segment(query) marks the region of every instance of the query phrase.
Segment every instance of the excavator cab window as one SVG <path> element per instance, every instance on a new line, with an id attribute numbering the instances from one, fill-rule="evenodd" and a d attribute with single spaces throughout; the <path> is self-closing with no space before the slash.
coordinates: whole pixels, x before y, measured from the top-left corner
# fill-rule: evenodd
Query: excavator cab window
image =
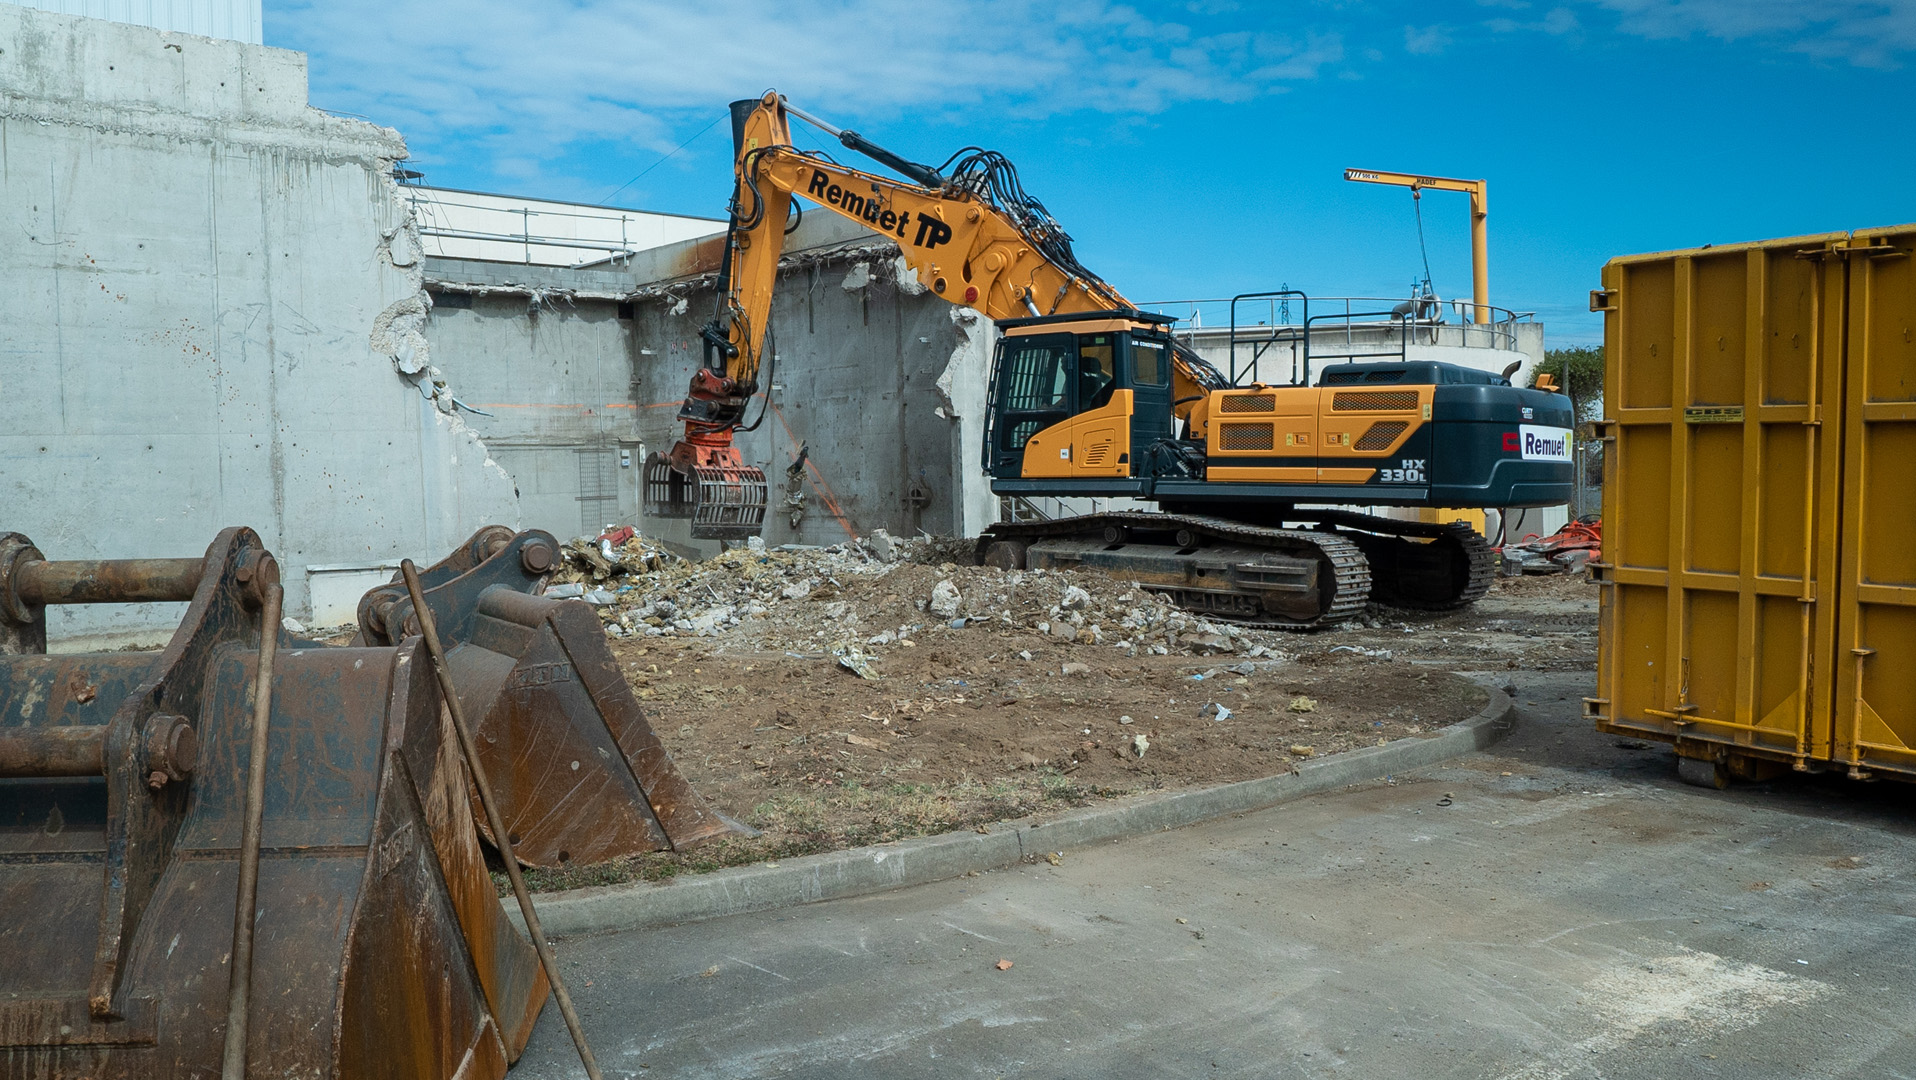
<path id="1" fill-rule="evenodd" d="M 1116 375 L 1116 351 L 1113 336 L 1108 334 L 1079 335 L 1079 391 L 1077 412 L 1083 412 L 1102 407 L 1109 402 Z"/>
<path id="2" fill-rule="evenodd" d="M 1163 386 L 1166 382 L 1167 365 L 1163 343 L 1141 340 L 1135 337 L 1131 340 L 1134 382 L 1139 386 Z"/>
<path id="3" fill-rule="evenodd" d="M 1072 381 L 1077 375 L 1079 349 L 1076 335 L 1058 334 L 1007 339 L 1001 371 L 998 436 L 1000 452 L 1018 453 L 1032 434 L 1072 415 Z"/>

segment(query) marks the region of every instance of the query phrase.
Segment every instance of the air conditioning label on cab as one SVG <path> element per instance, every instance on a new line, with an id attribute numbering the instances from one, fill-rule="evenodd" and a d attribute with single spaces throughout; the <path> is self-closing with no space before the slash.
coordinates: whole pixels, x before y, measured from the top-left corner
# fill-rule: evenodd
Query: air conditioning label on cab
<path id="1" fill-rule="evenodd" d="M 1564 428 L 1529 425 L 1520 425 L 1519 434 L 1521 457 L 1525 460 L 1555 461 L 1567 463 L 1571 461 L 1569 430 Z"/>

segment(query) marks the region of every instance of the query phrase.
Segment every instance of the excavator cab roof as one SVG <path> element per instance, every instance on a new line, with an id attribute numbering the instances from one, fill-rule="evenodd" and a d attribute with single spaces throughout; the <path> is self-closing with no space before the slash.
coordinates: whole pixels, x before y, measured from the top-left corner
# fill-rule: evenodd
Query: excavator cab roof
<path id="1" fill-rule="evenodd" d="M 1319 370 L 1317 386 L 1376 385 L 1474 385 L 1511 386 L 1509 379 L 1496 373 L 1440 361 L 1403 361 L 1399 362 L 1373 362 L 1326 365 Z"/>
<path id="2" fill-rule="evenodd" d="M 1000 320 L 996 324 L 1003 336 L 1012 337 L 1067 330 L 1078 330 L 1084 332 L 1108 331 L 1122 329 L 1160 332 L 1177 321 L 1176 317 L 1128 309 L 1115 309 L 1104 311 L 1090 311 Z"/>

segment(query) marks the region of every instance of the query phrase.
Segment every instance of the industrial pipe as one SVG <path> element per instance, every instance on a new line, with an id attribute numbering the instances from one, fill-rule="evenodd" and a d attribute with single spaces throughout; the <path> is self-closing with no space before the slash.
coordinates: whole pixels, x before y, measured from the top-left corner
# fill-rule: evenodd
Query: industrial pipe
<path id="1" fill-rule="evenodd" d="M 0 730 L 0 778 L 97 777 L 104 774 L 104 749 L 107 726 L 72 725 L 68 726 L 16 728 Z"/>
<path id="2" fill-rule="evenodd" d="M 19 563 L 15 569 L 14 591 L 21 600 L 35 606 L 96 603 L 183 602 L 192 600 L 205 571 L 203 558 L 172 559 L 83 560 L 57 561 L 32 560 Z"/>

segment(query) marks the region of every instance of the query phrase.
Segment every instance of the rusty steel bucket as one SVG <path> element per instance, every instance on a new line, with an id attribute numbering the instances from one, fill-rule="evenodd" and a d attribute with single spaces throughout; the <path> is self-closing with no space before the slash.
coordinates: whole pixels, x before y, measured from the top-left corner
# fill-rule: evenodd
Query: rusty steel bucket
<path id="1" fill-rule="evenodd" d="M 0 1077 L 186 1077 L 219 1072 L 263 594 L 278 566 L 251 529 L 224 530 L 202 559 L 47 562 L 24 536 L 0 532 L 0 959 Z M 522 1050 L 548 991 L 531 945 L 507 922 L 488 873 L 468 775 L 402 588 L 380 587 L 362 601 L 360 635 L 346 648 L 281 635 L 273 674 L 247 1060 L 252 1075 L 499 1077 Z M 558 555 L 551 535 L 487 528 L 425 573 L 426 598 L 446 637 L 462 708 L 483 721 L 478 740 L 523 861 L 549 866 L 696 843 L 731 830 L 678 773 L 635 704 L 589 605 L 534 596 Z M 187 614 L 162 652 L 46 655 L 46 604 L 188 600 Z"/>
<path id="2" fill-rule="evenodd" d="M 557 563 L 559 544 L 548 532 L 483 529 L 446 559 L 419 574 L 424 595 L 445 645 L 461 705 L 476 721 L 475 740 L 520 863 L 549 868 L 575 862 L 588 864 L 653 850 L 679 850 L 738 831 L 740 827 L 715 812 L 681 774 L 650 726 L 609 649 L 601 621 L 591 606 L 580 600 L 555 600 L 533 595 Z M 403 583 L 371 589 L 360 602 L 358 643 L 391 644 L 419 630 Z M 491 840 L 476 800 L 472 817 Z"/>
<path id="3" fill-rule="evenodd" d="M 224 1033 L 242 812 L 263 592 L 279 572 L 251 529 L 224 530 L 202 559 L 50 564 L 20 535 L 0 534 L 0 802 L 0 1024 L 0 1076 L 176 1078 L 218 1074 Z M 533 950 L 503 917 L 465 801 L 466 780 L 429 665 L 414 640 L 399 647 L 327 649 L 283 639 L 274 673 L 247 1058 L 251 1075 L 499 1077 L 522 1049 L 548 990 Z M 190 600 L 185 619 L 161 653 L 44 655 L 45 603 Z"/>

